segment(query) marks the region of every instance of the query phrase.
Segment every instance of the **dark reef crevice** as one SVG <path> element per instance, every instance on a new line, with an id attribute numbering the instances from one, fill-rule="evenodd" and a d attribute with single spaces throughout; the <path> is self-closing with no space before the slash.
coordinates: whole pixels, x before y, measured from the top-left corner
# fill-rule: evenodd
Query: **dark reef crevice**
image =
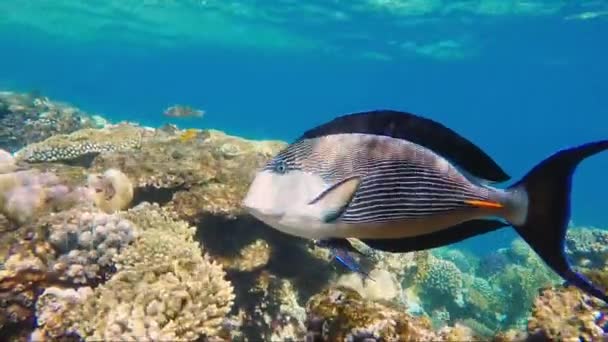
<path id="1" fill-rule="evenodd" d="M 223 216 L 206 214 L 198 219 L 196 239 L 202 242 L 206 251 L 212 255 L 227 257 L 236 257 L 241 249 L 259 239 L 263 239 L 269 244 L 271 251 L 269 262 L 262 269 L 281 278 L 289 279 L 298 290 L 300 303 L 305 303 L 308 298 L 322 290 L 329 281 L 332 272 L 330 264 L 323 260 L 315 257 L 308 251 L 306 240 L 287 235 L 269 227 L 248 215 L 241 215 L 234 218 L 228 218 Z M 240 279 L 232 283 L 241 285 L 247 283 Z M 245 290 L 250 289 L 246 284 Z"/>
<path id="2" fill-rule="evenodd" d="M 134 207 L 143 202 L 156 203 L 160 206 L 163 206 L 172 200 L 174 194 L 187 188 L 185 185 L 180 185 L 175 187 L 169 188 L 158 188 L 153 186 L 137 187 L 134 190 L 134 196 L 132 201 L 129 207 Z"/>

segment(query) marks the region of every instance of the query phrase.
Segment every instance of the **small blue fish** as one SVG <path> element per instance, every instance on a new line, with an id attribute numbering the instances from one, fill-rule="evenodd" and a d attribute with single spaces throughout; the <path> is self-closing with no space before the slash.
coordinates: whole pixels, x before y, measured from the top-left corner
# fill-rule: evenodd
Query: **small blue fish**
<path id="1" fill-rule="evenodd" d="M 368 256 L 355 248 L 345 239 L 330 239 L 326 240 L 319 240 L 315 243 L 319 246 L 329 248 L 331 254 L 333 258 L 353 272 L 355 272 L 363 275 L 365 279 L 369 279 L 374 281 L 374 279 L 370 277 L 368 273 L 364 271 L 359 263 L 355 259 L 350 252 L 356 253 L 366 257 Z"/>
<path id="2" fill-rule="evenodd" d="M 606 315 L 602 312 L 597 312 L 595 316 L 595 324 L 601 328 L 604 332 L 604 333 L 608 333 L 608 316 Z"/>

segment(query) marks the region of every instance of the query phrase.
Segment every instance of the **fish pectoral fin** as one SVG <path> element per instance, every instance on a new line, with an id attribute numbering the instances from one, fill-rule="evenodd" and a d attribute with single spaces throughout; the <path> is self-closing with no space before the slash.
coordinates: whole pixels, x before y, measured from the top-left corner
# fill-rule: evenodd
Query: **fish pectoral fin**
<path id="1" fill-rule="evenodd" d="M 351 177 L 337 183 L 324 191 L 312 201 L 308 204 L 317 207 L 325 216 L 325 221 L 327 222 L 335 220 L 343 211 L 350 201 L 351 201 L 361 182 L 360 177 Z"/>
<path id="2" fill-rule="evenodd" d="M 474 236 L 486 233 L 509 226 L 509 224 L 500 220 L 488 219 L 474 219 L 444 229 L 439 231 L 418 236 L 395 239 L 362 239 L 361 241 L 373 249 L 395 253 L 403 253 L 424 250 L 443 246 L 461 241 Z"/>

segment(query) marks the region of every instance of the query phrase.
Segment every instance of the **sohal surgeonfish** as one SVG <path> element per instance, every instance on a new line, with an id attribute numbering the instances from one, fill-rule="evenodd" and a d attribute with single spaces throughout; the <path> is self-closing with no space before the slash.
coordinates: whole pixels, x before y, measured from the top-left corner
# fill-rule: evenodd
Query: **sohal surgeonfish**
<path id="1" fill-rule="evenodd" d="M 287 234 L 315 240 L 357 238 L 374 249 L 392 252 L 406 252 L 438 247 L 511 225 L 541 258 L 568 283 L 606 302 L 608 296 L 583 276 L 572 269 L 565 255 L 564 242 L 570 215 L 571 180 L 577 165 L 585 159 L 608 148 L 608 140 L 596 141 L 556 152 L 531 169 L 522 179 L 502 189 L 491 185 L 511 179 L 494 160 L 473 143 L 438 122 L 409 113 L 385 110 L 344 115 L 308 131 L 273 158 L 257 173 L 243 202 L 244 207 L 254 216 L 268 225 Z"/>

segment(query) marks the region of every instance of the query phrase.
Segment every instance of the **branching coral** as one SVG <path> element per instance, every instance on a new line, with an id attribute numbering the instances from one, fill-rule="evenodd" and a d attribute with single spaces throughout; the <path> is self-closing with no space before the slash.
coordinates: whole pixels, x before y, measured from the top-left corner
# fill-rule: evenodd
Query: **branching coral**
<path id="1" fill-rule="evenodd" d="M 59 275 L 60 279 L 67 280 L 77 284 L 84 284 L 98 281 L 113 267 L 113 259 L 124 247 L 132 242 L 137 236 L 137 228 L 128 220 L 123 219 L 117 215 L 107 214 L 95 211 L 84 211 L 79 208 L 51 215 L 42 222 L 48 223 L 48 239 L 59 255 L 51 267 L 53 272 Z"/>
<path id="2" fill-rule="evenodd" d="M 132 241 L 136 233 L 132 224 L 126 220 L 119 217 L 98 212 L 81 212 L 78 208 L 45 217 L 37 225 L 38 232 L 34 233 L 31 241 L 25 240 L 11 247 L 12 252 L 4 264 L 4 269 L 0 270 L 0 297 L 6 305 L 0 305 L 0 320 L 9 323 L 27 322 L 33 317 L 34 303 L 38 294 L 48 286 L 70 286 L 97 283 L 113 272 L 112 257 L 121 251 L 123 247 Z M 41 237 L 49 240 L 42 241 Z"/>
<path id="3" fill-rule="evenodd" d="M 426 295 L 437 298 L 437 300 L 443 300 L 452 301 L 459 306 L 464 306 L 462 288 L 463 290 L 463 283 L 462 272 L 457 268 L 455 264 L 449 261 L 436 258 L 432 256 L 429 256 L 428 270 L 419 277 L 420 286 Z"/>
<path id="4" fill-rule="evenodd" d="M 75 314 L 74 326 L 79 335 L 85 338 L 96 340 L 195 340 L 201 336 L 214 336 L 218 334 L 223 320 L 231 308 L 234 297 L 232 285 L 224 278 L 224 272 L 221 267 L 202 253 L 200 247 L 193 239 L 194 229 L 181 221 L 175 221 L 158 209 L 153 211 L 149 205 L 136 208 L 125 215 L 143 229 L 140 238 L 131 246 L 115 258 L 118 271 L 108 282 L 96 288 L 94 293 Z"/>

